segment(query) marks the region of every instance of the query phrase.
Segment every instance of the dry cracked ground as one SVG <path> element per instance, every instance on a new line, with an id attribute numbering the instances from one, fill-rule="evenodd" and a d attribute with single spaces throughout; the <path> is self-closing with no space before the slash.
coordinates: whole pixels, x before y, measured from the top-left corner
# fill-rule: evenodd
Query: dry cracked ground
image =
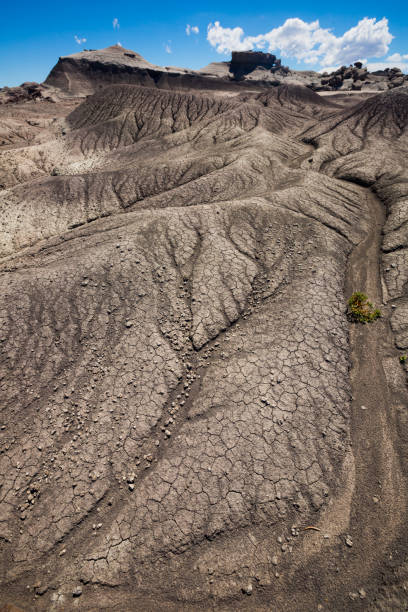
<path id="1" fill-rule="evenodd" d="M 261 91 L 193 93 L 131 85 L 112 85 L 86 98 L 11 104 L 0 107 L 0 296 L 0 601 L 21 610 L 216 611 L 405 610 L 408 605 L 407 499 L 408 413 L 406 366 L 398 360 L 408 348 L 408 89 L 375 95 L 324 98 L 301 86 L 285 85 Z M 366 291 L 382 312 L 382 319 L 369 325 L 352 325 L 346 317 L 346 301 L 354 290 Z"/>

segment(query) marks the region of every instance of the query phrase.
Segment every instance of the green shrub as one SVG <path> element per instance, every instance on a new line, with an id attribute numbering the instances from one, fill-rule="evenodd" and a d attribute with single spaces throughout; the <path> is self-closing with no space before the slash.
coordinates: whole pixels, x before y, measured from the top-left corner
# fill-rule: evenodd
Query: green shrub
<path id="1" fill-rule="evenodd" d="M 368 297 L 362 292 L 354 292 L 348 302 L 348 316 L 351 321 L 363 323 L 372 322 L 381 316 L 381 311 L 374 307 L 372 303 L 368 301 Z"/>
<path id="2" fill-rule="evenodd" d="M 403 364 L 407 361 L 407 355 L 401 355 L 399 358 L 400 363 Z"/>

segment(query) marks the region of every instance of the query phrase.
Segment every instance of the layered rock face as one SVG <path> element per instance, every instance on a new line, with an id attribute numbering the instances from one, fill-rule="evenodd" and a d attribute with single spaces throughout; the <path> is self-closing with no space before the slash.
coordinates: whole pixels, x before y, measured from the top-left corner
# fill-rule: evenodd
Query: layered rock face
<path id="1" fill-rule="evenodd" d="M 225 80 L 212 78 L 213 90 L 184 91 L 176 80 L 152 84 L 111 84 L 101 89 L 87 59 L 84 71 L 81 62 L 61 62 L 48 86 L 97 91 L 84 100 L 6 105 L 0 108 L 0 126 L 9 126 L 0 154 L 0 350 L 0 537 L 0 598 L 28 610 L 234 610 L 348 610 L 352 601 L 380 611 L 390 591 L 404 607 L 406 592 L 392 571 L 405 567 L 406 480 L 404 406 L 406 389 L 399 348 L 406 347 L 406 207 L 407 99 L 399 89 L 365 99 L 325 99 L 306 87 L 288 84 L 260 90 L 246 80 L 225 90 Z M 373 326 L 351 327 L 346 314 L 346 298 L 356 289 L 368 290 L 385 317 Z M 389 206 L 382 255 L 379 250 L 384 213 L 374 191 Z M 36 124 L 28 133 L 20 127 L 23 117 Z M 101 63 L 111 79 L 113 59 Z"/>
<path id="2" fill-rule="evenodd" d="M 96 50 L 85 51 L 72 55 L 60 58 L 46 79 L 44 84 L 61 89 L 75 95 L 92 93 L 97 88 L 101 88 L 108 84 L 121 82 L 130 83 L 134 80 L 140 78 L 140 72 L 146 69 L 161 70 L 160 68 L 149 63 L 140 55 L 132 51 L 125 49 L 119 45 L 115 45 L 100 51 Z"/>

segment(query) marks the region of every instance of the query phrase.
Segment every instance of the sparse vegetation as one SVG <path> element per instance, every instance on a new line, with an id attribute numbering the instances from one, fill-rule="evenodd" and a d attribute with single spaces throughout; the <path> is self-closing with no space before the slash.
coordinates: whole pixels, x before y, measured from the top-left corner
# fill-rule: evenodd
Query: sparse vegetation
<path id="1" fill-rule="evenodd" d="M 407 355 L 401 355 L 399 358 L 400 363 L 403 364 L 407 361 Z"/>
<path id="2" fill-rule="evenodd" d="M 366 323 L 374 321 L 381 316 L 381 312 L 378 308 L 374 308 L 373 304 L 368 301 L 368 296 L 361 292 L 354 292 L 348 302 L 348 315 L 350 320 L 354 322 Z"/>

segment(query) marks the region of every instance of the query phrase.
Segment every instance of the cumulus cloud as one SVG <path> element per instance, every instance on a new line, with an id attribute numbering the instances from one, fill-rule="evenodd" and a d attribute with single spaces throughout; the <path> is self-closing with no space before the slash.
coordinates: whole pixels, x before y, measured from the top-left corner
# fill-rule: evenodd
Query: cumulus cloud
<path id="1" fill-rule="evenodd" d="M 385 61 L 376 62 L 372 62 L 367 64 L 369 71 L 385 70 L 387 68 L 391 68 L 395 67 L 400 68 L 403 72 L 408 73 L 408 54 L 394 53 L 383 60 Z"/>
<path id="2" fill-rule="evenodd" d="M 112 23 L 113 27 L 113 29 L 118 29 L 120 28 L 120 24 L 119 23 L 118 18 L 114 18 Z"/>
<path id="3" fill-rule="evenodd" d="M 264 34 L 253 36 L 246 36 L 242 27 L 228 28 L 222 27 L 218 21 L 209 24 L 207 32 L 207 41 L 220 53 L 228 53 L 234 50 L 245 50 L 258 49 L 270 51 L 279 51 L 282 56 L 294 58 L 299 61 L 312 64 L 318 63 L 324 66 L 328 66 L 351 63 L 362 57 L 381 57 L 386 54 L 393 38 L 388 28 L 388 21 L 385 17 L 378 21 L 374 18 L 365 17 L 341 36 L 336 36 L 328 29 L 322 28 L 318 20 L 309 23 L 297 18 L 289 18 L 281 25 Z"/>
<path id="4" fill-rule="evenodd" d="M 394 62 L 403 62 L 404 60 L 408 60 L 408 54 L 406 54 L 402 55 L 398 53 L 395 53 L 385 59 L 387 60 L 385 61 Z"/>
<path id="5" fill-rule="evenodd" d="M 186 31 L 185 29 L 187 35 L 190 36 L 191 33 L 196 34 L 200 33 L 199 32 L 199 27 L 197 26 L 192 26 L 189 24 L 187 24 L 186 29 Z"/>
<path id="6" fill-rule="evenodd" d="M 74 35 L 74 38 L 77 44 L 80 45 L 86 42 L 87 40 L 86 38 L 82 37 L 83 38 L 76 36 L 78 35 Z"/>

